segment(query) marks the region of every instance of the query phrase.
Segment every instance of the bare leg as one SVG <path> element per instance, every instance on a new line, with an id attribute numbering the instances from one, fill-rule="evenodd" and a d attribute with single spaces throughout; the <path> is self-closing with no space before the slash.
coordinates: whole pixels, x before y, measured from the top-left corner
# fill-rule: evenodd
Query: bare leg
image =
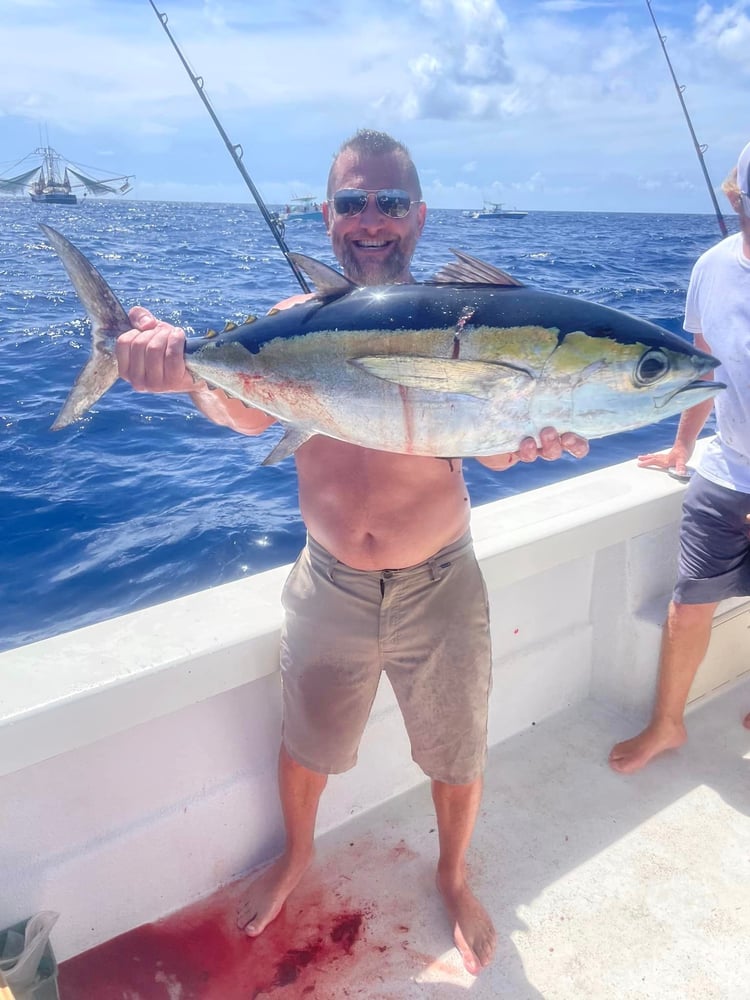
<path id="1" fill-rule="evenodd" d="M 662 638 L 657 695 L 651 721 L 641 733 L 632 739 L 616 744 L 610 753 L 609 762 L 613 769 L 622 773 L 631 773 L 645 766 L 652 758 L 665 750 L 677 748 L 685 742 L 687 737 L 684 725 L 684 713 L 690 687 L 708 648 L 714 611 L 719 602 L 697 605 L 677 604 L 673 600 L 670 604 Z"/>
<path id="2" fill-rule="evenodd" d="M 490 917 L 468 887 L 465 859 L 479 809 L 482 791 L 482 777 L 467 785 L 451 785 L 436 781 L 432 782 L 432 791 L 436 812 L 439 837 L 440 855 L 437 870 L 437 885 L 454 926 L 454 939 L 468 971 L 476 976 L 491 961 L 496 947 L 496 933 Z"/>
<path id="3" fill-rule="evenodd" d="M 744 724 L 745 728 L 750 729 L 750 713 L 748 713 L 745 717 L 743 721 L 743 726 Z"/>
<path id="4" fill-rule="evenodd" d="M 286 834 L 286 847 L 283 855 L 252 882 L 238 912 L 236 924 L 250 936 L 258 936 L 278 914 L 287 898 L 297 885 L 312 859 L 315 823 L 319 801 L 327 781 L 327 775 L 312 771 L 295 762 L 282 745 L 279 757 L 279 787 Z"/>

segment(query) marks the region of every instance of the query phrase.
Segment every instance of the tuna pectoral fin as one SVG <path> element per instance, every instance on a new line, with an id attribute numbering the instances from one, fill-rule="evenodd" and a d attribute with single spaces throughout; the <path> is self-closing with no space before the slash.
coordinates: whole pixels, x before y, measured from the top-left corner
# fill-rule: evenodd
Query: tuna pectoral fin
<path id="1" fill-rule="evenodd" d="M 311 432 L 284 423 L 285 432 L 282 438 L 266 457 L 261 464 L 265 466 L 279 463 L 291 455 L 312 436 Z"/>
<path id="2" fill-rule="evenodd" d="M 501 388 L 508 390 L 517 389 L 527 384 L 532 377 L 528 372 L 500 364 L 478 361 L 393 355 L 385 356 L 367 356 L 349 360 L 351 364 L 376 377 L 409 388 L 432 391 L 445 394 L 463 394 L 484 398 Z"/>
<path id="3" fill-rule="evenodd" d="M 91 406 L 114 384 L 118 377 L 118 366 L 115 356 L 102 345 L 94 347 L 92 355 L 78 376 L 64 404 L 52 426 L 51 430 L 59 430 L 67 426 L 84 415 Z"/>

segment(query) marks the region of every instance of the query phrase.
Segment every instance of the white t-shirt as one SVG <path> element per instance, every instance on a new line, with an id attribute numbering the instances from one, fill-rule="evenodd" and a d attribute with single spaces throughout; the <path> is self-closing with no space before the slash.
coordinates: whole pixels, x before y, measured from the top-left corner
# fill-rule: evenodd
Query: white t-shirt
<path id="1" fill-rule="evenodd" d="M 717 433 L 704 452 L 697 468 L 701 475 L 712 482 L 745 493 L 750 493 L 750 261 L 742 252 L 742 233 L 726 238 L 703 254 L 694 265 L 687 295 L 684 328 L 691 333 L 702 333 L 711 351 L 722 363 L 714 372 L 714 378 L 728 386 L 715 397 L 715 409 Z"/>

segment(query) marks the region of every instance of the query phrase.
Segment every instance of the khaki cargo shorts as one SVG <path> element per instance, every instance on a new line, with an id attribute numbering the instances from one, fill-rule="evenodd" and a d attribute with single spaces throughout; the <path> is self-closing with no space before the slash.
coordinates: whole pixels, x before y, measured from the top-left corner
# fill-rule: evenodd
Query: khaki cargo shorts
<path id="1" fill-rule="evenodd" d="M 355 766 L 359 744 L 383 670 L 390 680 L 404 718 L 414 760 L 430 778 L 452 784 L 468 784 L 482 773 L 486 757 L 488 700 L 491 683 L 491 654 L 487 597 L 469 533 L 420 565 L 399 570 L 359 571 L 342 564 L 310 537 L 287 579 L 281 599 L 286 613 L 281 648 L 284 711 L 283 740 L 290 757 L 317 773 L 340 773 Z"/>

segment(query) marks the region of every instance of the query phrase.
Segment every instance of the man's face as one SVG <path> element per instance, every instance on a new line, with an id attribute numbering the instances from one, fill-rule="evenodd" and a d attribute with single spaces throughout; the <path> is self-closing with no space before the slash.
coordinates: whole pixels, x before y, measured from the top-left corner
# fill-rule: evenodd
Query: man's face
<path id="1" fill-rule="evenodd" d="M 323 205 L 324 216 L 335 255 L 349 278 L 360 285 L 374 285 L 410 281 L 410 262 L 424 225 L 426 210 L 424 203 L 413 205 L 404 219 L 392 218 L 382 213 L 371 194 L 364 210 L 356 216 L 339 216 L 330 203 Z M 340 155 L 333 168 L 331 195 L 344 188 L 369 190 L 392 189 L 406 190 L 414 201 L 419 196 L 409 184 L 402 157 L 392 153 L 364 159 L 350 149 Z"/>

